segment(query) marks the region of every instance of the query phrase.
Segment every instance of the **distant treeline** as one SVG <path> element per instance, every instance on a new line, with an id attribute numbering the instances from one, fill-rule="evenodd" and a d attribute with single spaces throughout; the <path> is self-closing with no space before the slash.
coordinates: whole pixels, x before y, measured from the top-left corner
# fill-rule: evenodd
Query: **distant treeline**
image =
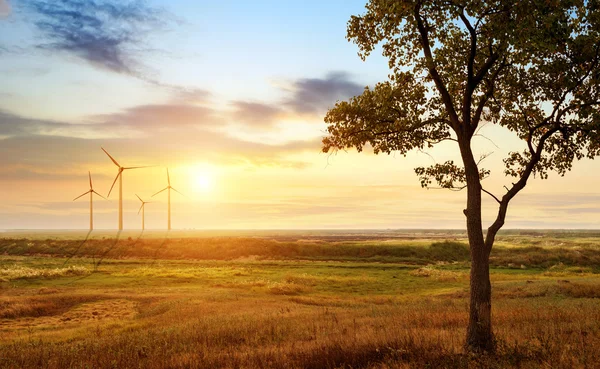
<path id="1" fill-rule="evenodd" d="M 0 239 L 0 254 L 9 255 L 48 255 L 58 257 L 122 259 L 217 260 L 234 260 L 238 259 L 259 260 L 304 260 L 403 263 L 421 265 L 441 262 L 448 263 L 456 262 L 465 264 L 469 262 L 469 252 L 467 243 L 454 240 L 436 241 L 371 242 L 281 241 L 266 238 L 220 237 L 210 238 L 136 239 L 129 237 L 120 240 L 109 238 L 83 240 L 35 240 L 23 238 L 16 239 L 8 238 Z M 531 244 L 522 244 L 518 247 L 509 247 L 497 246 L 493 249 L 491 259 L 492 265 L 499 267 L 518 268 L 546 268 L 557 264 L 585 266 L 600 270 L 600 247 L 592 245 L 588 247 L 575 246 L 567 242 L 564 246 L 536 246 L 536 240 L 532 240 Z"/>

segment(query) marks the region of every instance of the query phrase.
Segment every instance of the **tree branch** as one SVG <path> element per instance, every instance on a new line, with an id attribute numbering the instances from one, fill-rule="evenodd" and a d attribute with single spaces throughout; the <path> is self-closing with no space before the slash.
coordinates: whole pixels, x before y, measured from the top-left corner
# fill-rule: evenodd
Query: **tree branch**
<path id="1" fill-rule="evenodd" d="M 423 23 L 423 19 L 421 18 L 420 11 L 421 4 L 420 3 L 415 6 L 414 12 L 415 18 L 417 21 L 417 26 L 421 37 L 420 40 L 427 63 L 428 70 L 437 88 L 441 95 L 442 99 L 450 117 L 450 121 L 452 122 L 451 127 L 457 132 L 460 122 L 453 101 L 436 68 L 433 58 L 428 35 L 428 32 Z"/>
<path id="2" fill-rule="evenodd" d="M 492 197 L 495 200 L 500 204 L 502 203 L 501 200 L 498 199 L 495 195 L 490 192 L 486 190 L 482 187 L 481 190 Z"/>
<path id="3" fill-rule="evenodd" d="M 471 123 L 473 128 L 476 128 L 479 124 L 480 119 L 486 104 L 493 95 L 495 90 L 495 83 L 501 71 L 509 65 L 504 60 L 499 66 L 492 76 L 489 81 L 488 88 L 477 106 L 475 114 Z"/>
<path id="4" fill-rule="evenodd" d="M 493 45 L 491 40 L 489 46 L 490 54 L 481 69 L 474 76 L 474 67 L 477 51 L 477 34 L 476 30 L 471 24 L 464 12 L 464 6 L 459 5 L 460 11 L 459 16 L 468 31 L 470 35 L 470 51 L 467 63 L 467 83 L 463 100 L 463 122 L 468 130 L 469 135 L 472 135 L 478 124 L 480 116 L 487 101 L 493 93 L 493 88 L 495 80 L 501 68 L 498 69 L 493 77 L 491 86 L 483 97 L 478 106 L 474 117 L 471 120 L 471 106 L 474 92 L 499 57 L 499 54 L 493 52 Z"/>
<path id="5" fill-rule="evenodd" d="M 445 123 L 449 124 L 450 122 L 443 118 L 433 118 L 421 122 L 412 126 L 398 129 L 390 130 L 376 132 L 372 133 L 376 135 L 395 134 L 400 133 L 413 132 L 418 129 L 426 126 L 431 124 L 440 123 Z M 351 131 L 344 137 L 351 137 L 361 133 L 367 133 L 373 131 L 369 129 L 361 129 L 359 130 Z M 379 120 L 379 124 L 383 123 L 387 123 L 392 124 L 396 122 L 391 120 Z M 450 138 L 446 139 L 454 140 Z"/>
<path id="6" fill-rule="evenodd" d="M 497 53 L 493 53 L 493 46 L 491 42 L 491 40 L 489 46 L 490 52 L 490 56 L 489 54 L 488 58 L 477 74 L 474 78 L 473 81 L 475 87 L 480 83 L 491 68 L 494 64 L 499 58 L 501 56 Z"/>
<path id="7" fill-rule="evenodd" d="M 594 101 L 583 104 L 571 104 L 561 110 L 560 108 L 566 100 L 568 96 L 580 87 L 590 75 L 599 62 L 600 48 L 596 46 L 596 52 L 593 60 L 589 68 L 586 72 L 572 87 L 567 89 L 555 103 L 552 113 L 538 124 L 530 129 L 530 133 L 527 141 L 531 157 L 525 168 L 521 177 L 509 190 L 507 187 L 507 192 L 503 197 L 501 201 L 496 220 L 488 229 L 485 242 L 487 248 L 491 250 L 496 234 L 503 225 L 505 221 L 506 213 L 509 203 L 514 196 L 524 188 L 536 165 L 539 163 L 545 142 L 555 133 L 564 128 L 560 123 L 563 116 L 572 109 L 582 107 L 600 105 L 600 101 Z M 533 138 L 533 134 L 536 130 L 549 125 L 553 126 L 541 136 L 535 148 L 532 143 Z M 521 109 L 526 118 L 525 112 Z"/>
<path id="8" fill-rule="evenodd" d="M 556 124 L 554 127 L 543 134 L 538 143 L 536 149 L 524 170 L 519 180 L 515 183 L 513 185 L 502 198 L 496 219 L 492 225 L 488 229 L 485 241 L 486 248 L 490 252 L 497 233 L 504 224 L 509 202 L 515 197 L 514 196 L 524 188 L 531 174 L 541 158 L 541 153 L 546 140 L 561 128 Z"/>
<path id="9" fill-rule="evenodd" d="M 471 85 L 473 81 L 473 71 L 475 58 L 477 50 L 477 36 L 476 31 L 471 24 L 467 18 L 464 13 L 464 7 L 461 6 L 461 12 L 459 15 L 463 23 L 469 32 L 471 40 L 470 45 L 470 53 L 468 59 L 467 69 L 467 73 L 468 85 Z"/>

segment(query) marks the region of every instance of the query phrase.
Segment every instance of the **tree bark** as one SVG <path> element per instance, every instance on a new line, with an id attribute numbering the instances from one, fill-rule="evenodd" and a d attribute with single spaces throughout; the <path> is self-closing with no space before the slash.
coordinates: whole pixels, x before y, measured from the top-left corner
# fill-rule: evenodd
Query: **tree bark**
<path id="1" fill-rule="evenodd" d="M 468 350 L 478 352 L 493 352 L 495 349 L 495 342 L 492 329 L 491 320 L 491 285 L 489 277 L 489 255 L 484 248 L 483 242 L 474 247 L 470 240 L 471 250 L 470 294 L 470 306 L 469 319 L 466 344 Z"/>
<path id="2" fill-rule="evenodd" d="M 493 352 L 495 348 L 495 342 L 492 330 L 491 319 L 491 285 L 489 275 L 489 258 L 491 247 L 488 248 L 484 240 L 481 211 L 482 203 L 482 194 L 478 166 L 474 159 L 470 145 L 470 138 L 458 139 L 465 170 L 467 186 L 467 207 L 465 211 L 467 230 L 470 248 L 471 261 L 470 282 L 470 303 L 469 322 L 467 330 L 466 348 L 471 351 L 478 352 Z"/>

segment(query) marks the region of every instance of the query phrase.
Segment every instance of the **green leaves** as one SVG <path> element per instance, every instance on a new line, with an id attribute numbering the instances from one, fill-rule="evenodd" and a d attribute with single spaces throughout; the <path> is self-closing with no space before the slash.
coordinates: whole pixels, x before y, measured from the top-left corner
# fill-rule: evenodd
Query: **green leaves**
<path id="1" fill-rule="evenodd" d="M 505 127 L 523 141 L 523 150 L 509 154 L 504 160 L 507 175 L 521 180 L 511 197 L 523 187 L 531 174 L 546 178 L 551 170 L 563 175 L 570 170 L 573 161 L 586 157 L 592 158 L 600 152 L 598 140 L 600 133 L 600 8 L 597 1 L 569 0 L 529 0 L 517 2 L 506 0 L 453 2 L 432 0 L 426 1 L 370 0 L 364 15 L 352 16 L 348 24 L 347 38 L 357 44 L 361 58 L 365 58 L 380 44 L 391 69 L 390 80 L 365 89 L 362 95 L 337 104 L 327 114 L 328 136 L 323 139 L 323 151 L 354 148 L 360 151 L 366 145 L 371 145 L 376 153 L 407 152 L 414 149 L 425 149 L 443 140 L 456 139 L 462 153 L 472 157 L 469 147 L 471 139 L 483 121 Z M 420 177 L 426 175 L 442 187 L 449 188 L 459 183 L 460 170 L 448 162 L 428 171 L 421 167 L 417 173 Z M 473 179 L 479 169 L 470 170 Z"/>
<path id="2" fill-rule="evenodd" d="M 456 190 L 460 190 L 466 188 L 467 185 L 465 169 L 454 164 L 454 161 L 450 160 L 442 164 L 436 164 L 429 167 L 421 167 L 415 168 L 415 172 L 420 179 L 421 187 L 426 188 L 430 188 L 430 186 L 435 181 L 440 188 Z M 491 171 L 484 169 L 479 169 L 479 179 L 482 180 L 488 177 Z"/>
<path id="3" fill-rule="evenodd" d="M 326 114 L 325 121 L 330 124 L 328 130 L 329 135 L 323 139 L 323 152 L 355 147 L 360 152 L 367 143 L 374 148 L 375 153 L 390 153 L 394 151 L 404 154 L 413 149 L 423 149 L 443 140 L 450 138 L 449 125 L 442 112 L 431 109 L 427 111 L 428 102 L 425 93 L 425 89 L 410 73 L 399 73 L 394 82 L 386 82 L 377 84 L 373 89 L 365 88 L 363 94 L 352 98 L 348 101 L 339 102 Z"/>

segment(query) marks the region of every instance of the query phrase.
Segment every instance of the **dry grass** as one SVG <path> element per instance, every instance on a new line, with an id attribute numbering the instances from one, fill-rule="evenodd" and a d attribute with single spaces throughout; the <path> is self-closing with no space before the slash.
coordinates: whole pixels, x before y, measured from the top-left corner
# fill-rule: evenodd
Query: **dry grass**
<path id="1" fill-rule="evenodd" d="M 457 271 L 438 269 L 433 266 L 426 266 L 413 270 L 410 275 L 421 277 L 433 278 L 438 281 L 456 281 L 468 279 L 469 277 L 468 273 L 463 271 Z"/>
<path id="2" fill-rule="evenodd" d="M 16 264 L 11 266 L 0 268 L 0 281 L 8 281 L 18 279 L 52 278 L 71 276 L 81 276 L 91 274 L 91 269 L 81 266 L 70 266 L 62 268 L 45 269 L 35 268 L 31 268 Z"/>
<path id="3" fill-rule="evenodd" d="M 82 303 L 99 300 L 107 296 L 91 294 L 79 294 L 73 295 L 61 293 L 57 290 L 50 292 L 46 289 L 41 289 L 38 296 L 4 296 L 0 297 L 0 319 L 12 319 L 28 317 L 37 317 L 57 315 L 67 311 L 77 305 Z M 4 320 L 3 323 L 8 323 Z"/>
<path id="4" fill-rule="evenodd" d="M 331 306 L 309 305 L 295 297 L 276 296 L 259 300 L 250 297 L 239 304 L 222 304 L 217 302 L 201 301 L 184 303 L 172 301 L 157 315 L 135 318 L 133 328 L 120 328 L 118 332 L 101 325 L 74 341 L 55 342 L 33 338 L 18 340 L 0 347 L 0 354 L 6 367 L 45 368 L 85 367 L 106 368 L 383 368 L 414 367 L 449 368 L 511 367 L 532 368 L 593 368 L 600 360 L 600 312 L 595 301 L 582 301 L 575 310 L 570 304 L 544 299 L 535 299 L 526 304 L 516 300 L 498 300 L 494 314 L 500 353 L 493 357 L 476 357 L 465 354 L 461 348 L 467 318 L 464 300 L 429 299 L 408 304 L 380 305 L 357 309 Z M 140 305 L 140 312 L 150 308 L 151 301 Z"/>
<path id="5" fill-rule="evenodd" d="M 361 276 L 319 276 L 311 275 L 304 273 L 299 275 L 295 274 L 288 275 L 284 278 L 286 282 L 307 286 L 328 285 L 356 286 L 365 284 L 366 283 L 372 283 L 377 281 L 375 278 L 363 275 Z"/>
<path id="6" fill-rule="evenodd" d="M 0 368 L 382 368 L 595 368 L 600 362 L 600 279 L 597 274 L 600 249 L 594 245 L 588 249 L 555 243 L 548 250 L 525 242 L 521 247 L 499 249 L 493 258 L 498 268 L 492 269 L 494 326 L 499 348 L 495 356 L 473 356 L 463 350 L 468 308 L 468 263 L 463 242 L 382 242 L 374 247 L 372 243 L 283 242 L 271 240 L 217 239 L 194 243 L 194 239 L 178 240 L 157 251 L 155 239 L 138 243 L 126 240 L 110 252 L 123 258 L 104 261 L 98 273 L 61 267 L 64 258 L 0 257 L 0 272 L 4 279 L 0 280 Z M 67 255 L 79 243 L 73 242 L 11 240 L 0 248 L 16 253 L 50 250 Z M 138 255 L 182 259 L 191 254 L 199 259 L 213 257 L 219 261 L 169 260 L 134 260 L 125 256 Z M 113 240 L 95 240 L 84 253 L 98 253 Z M 295 258 L 321 261 L 291 261 Z M 91 262 L 81 258 L 78 264 Z"/>
<path id="7" fill-rule="evenodd" d="M 577 275 L 581 276 L 593 274 L 593 270 L 591 267 L 573 266 L 567 266 L 562 263 L 558 263 L 550 267 L 544 272 L 544 276 L 555 277 L 568 276 Z"/>
<path id="8" fill-rule="evenodd" d="M 600 298 L 600 286 L 597 282 L 591 283 L 587 282 L 572 282 L 569 280 L 561 280 L 553 281 L 529 281 L 524 284 L 520 283 L 506 286 L 497 286 L 494 291 L 494 297 L 519 298 L 542 297 L 549 296 L 561 296 L 573 298 Z"/>
<path id="9" fill-rule="evenodd" d="M 274 283 L 268 287 L 270 293 L 276 295 L 295 295 L 306 292 L 310 291 L 310 287 L 294 283 L 288 282 L 283 283 Z"/>

